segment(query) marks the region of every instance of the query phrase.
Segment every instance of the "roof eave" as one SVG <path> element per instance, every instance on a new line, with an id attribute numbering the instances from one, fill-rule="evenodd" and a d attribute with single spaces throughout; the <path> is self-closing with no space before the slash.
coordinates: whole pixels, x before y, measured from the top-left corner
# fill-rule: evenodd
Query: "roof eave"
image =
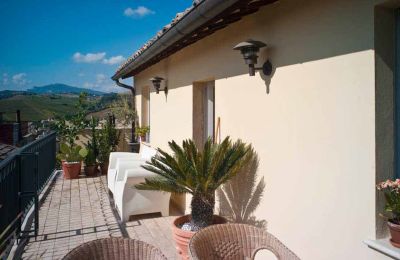
<path id="1" fill-rule="evenodd" d="M 134 76 L 148 67 L 156 63 L 183 48 L 225 27 L 229 24 L 240 20 L 242 17 L 255 12 L 262 6 L 278 1 L 279 0 L 226 0 L 222 1 L 218 0 L 204 0 L 194 7 L 157 39 L 151 43 L 151 45 L 136 57 L 122 66 L 112 77 L 113 80 L 123 79 Z"/>

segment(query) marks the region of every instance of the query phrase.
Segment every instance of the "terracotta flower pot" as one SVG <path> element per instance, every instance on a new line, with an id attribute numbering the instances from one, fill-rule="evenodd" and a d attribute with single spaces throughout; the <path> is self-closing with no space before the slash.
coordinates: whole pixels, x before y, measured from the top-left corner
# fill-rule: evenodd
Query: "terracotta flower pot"
<path id="1" fill-rule="evenodd" d="M 400 248 L 400 225 L 396 224 L 389 220 L 387 223 L 388 223 L 389 230 L 391 235 L 391 237 L 390 241 L 393 246 Z"/>
<path id="2" fill-rule="evenodd" d="M 109 162 L 105 162 L 107 163 L 101 163 L 100 165 L 101 175 L 107 175 Z"/>
<path id="3" fill-rule="evenodd" d="M 63 172 L 65 180 L 66 179 L 76 179 L 80 175 L 81 169 L 81 162 L 67 162 L 63 161 L 62 164 Z"/>
<path id="4" fill-rule="evenodd" d="M 90 166 L 86 166 L 84 167 L 85 175 L 88 176 L 96 176 L 97 174 L 97 170 L 98 166 L 96 165 L 92 165 Z"/>
<path id="5" fill-rule="evenodd" d="M 190 222 L 190 215 L 186 215 L 178 217 L 174 220 L 172 230 L 173 228 L 173 237 L 175 241 L 177 250 L 179 255 L 181 256 L 181 259 L 185 260 L 189 259 L 188 250 L 188 248 L 189 242 L 191 238 L 196 232 L 192 231 L 186 231 L 181 229 L 180 226 L 185 223 Z M 228 223 L 226 219 L 220 216 L 214 214 L 213 219 L 213 224 L 221 224 Z"/>

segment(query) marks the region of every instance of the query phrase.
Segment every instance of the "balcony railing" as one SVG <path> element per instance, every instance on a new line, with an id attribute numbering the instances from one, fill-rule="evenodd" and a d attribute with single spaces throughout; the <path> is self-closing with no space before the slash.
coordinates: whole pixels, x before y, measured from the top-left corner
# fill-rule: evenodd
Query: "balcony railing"
<path id="1" fill-rule="evenodd" d="M 56 133 L 53 132 L 38 139 L 33 142 L 18 149 L 11 154 L 4 160 L 0 162 L 0 256 L 4 254 L 10 246 L 16 239 L 20 238 L 23 231 L 21 231 L 21 224 L 24 220 L 30 208 L 35 204 L 35 228 L 32 232 L 36 233 L 38 229 L 38 196 L 55 170 L 56 156 Z"/>

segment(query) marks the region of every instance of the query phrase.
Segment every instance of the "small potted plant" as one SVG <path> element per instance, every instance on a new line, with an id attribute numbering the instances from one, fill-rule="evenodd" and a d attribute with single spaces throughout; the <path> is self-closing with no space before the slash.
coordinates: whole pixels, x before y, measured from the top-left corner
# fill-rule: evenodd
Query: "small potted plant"
<path id="1" fill-rule="evenodd" d="M 206 142 L 203 149 L 200 151 L 192 140 L 184 140 L 181 148 L 175 141 L 169 142 L 169 147 L 174 153 L 171 155 L 158 148 L 159 153 L 144 165 L 143 168 L 156 174 L 158 176 L 151 178 L 146 178 L 144 182 L 134 186 L 138 189 L 143 190 L 157 190 L 181 194 L 186 193 L 192 194 L 191 207 L 191 214 L 176 218 L 173 224 L 173 232 L 178 251 L 183 259 L 188 259 L 188 244 L 191 237 L 199 230 L 213 224 L 219 224 L 227 222 L 224 218 L 214 215 L 215 197 L 215 192 L 218 187 L 234 176 L 242 166 L 243 159 L 247 152 L 249 147 L 240 141 L 232 143 L 228 136 L 221 144 L 214 144 L 210 138 Z"/>
<path id="2" fill-rule="evenodd" d="M 135 129 L 135 133 L 138 138 L 140 138 L 140 141 L 145 142 L 146 140 L 146 134 L 150 131 L 150 127 L 149 126 L 145 126 L 143 127 L 138 127 Z"/>
<path id="3" fill-rule="evenodd" d="M 67 143 L 62 143 L 60 146 L 60 152 L 58 155 L 59 158 L 62 162 L 62 166 L 64 177 L 67 179 L 73 179 L 77 178 L 80 174 L 81 170 L 81 161 L 87 156 L 88 152 L 86 149 L 78 145 L 70 145 Z"/>
<path id="4" fill-rule="evenodd" d="M 400 179 L 396 179 L 395 181 L 389 180 L 382 182 L 377 185 L 377 189 L 384 192 L 384 195 L 386 200 L 385 211 L 392 215 L 388 219 L 388 225 L 391 236 L 390 242 L 394 246 L 400 248 Z"/>

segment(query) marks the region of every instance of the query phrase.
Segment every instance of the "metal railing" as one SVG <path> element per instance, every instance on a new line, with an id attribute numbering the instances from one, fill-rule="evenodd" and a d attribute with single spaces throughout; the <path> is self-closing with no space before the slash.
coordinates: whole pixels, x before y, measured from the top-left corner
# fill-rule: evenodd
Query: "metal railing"
<path id="1" fill-rule="evenodd" d="M 32 205 L 35 204 L 35 235 L 37 235 L 38 225 L 38 196 L 54 172 L 56 163 L 56 133 L 52 132 L 16 150 L 8 157 L 4 160 L 0 162 L 0 255 L 2 255 L 14 240 L 21 236 L 21 224 Z"/>

